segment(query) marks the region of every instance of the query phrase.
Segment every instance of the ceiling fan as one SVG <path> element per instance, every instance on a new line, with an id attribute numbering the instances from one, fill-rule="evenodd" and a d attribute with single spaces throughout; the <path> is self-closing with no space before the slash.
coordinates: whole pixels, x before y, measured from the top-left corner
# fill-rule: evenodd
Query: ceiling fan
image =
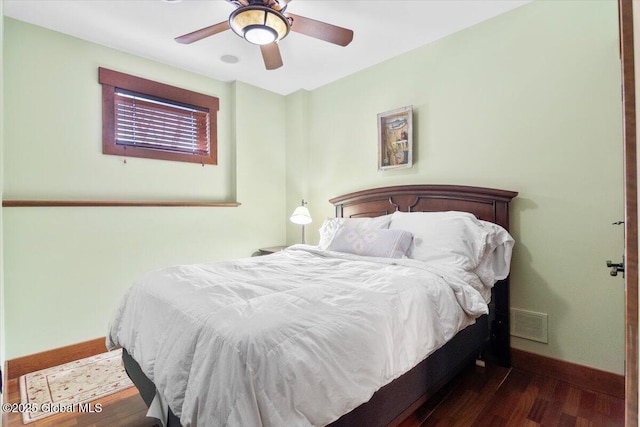
<path id="1" fill-rule="evenodd" d="M 224 21 L 175 38 L 178 43 L 189 44 L 224 31 L 230 28 L 238 35 L 251 43 L 259 45 L 267 71 L 277 69 L 283 65 L 278 43 L 292 31 L 342 46 L 346 46 L 353 40 L 353 31 L 348 29 L 286 12 L 286 7 L 291 0 L 226 0 L 237 7 L 230 15 L 228 21 Z"/>

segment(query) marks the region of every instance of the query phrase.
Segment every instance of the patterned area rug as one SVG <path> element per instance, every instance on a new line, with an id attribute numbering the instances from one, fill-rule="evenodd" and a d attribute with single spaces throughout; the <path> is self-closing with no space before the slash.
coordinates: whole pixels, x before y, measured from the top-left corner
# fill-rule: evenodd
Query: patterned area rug
<path id="1" fill-rule="evenodd" d="M 133 386 L 122 365 L 121 349 L 105 353 L 24 375 L 19 378 L 22 417 L 25 424 L 59 413 L 74 412 L 99 412 L 103 409 L 97 399 Z"/>

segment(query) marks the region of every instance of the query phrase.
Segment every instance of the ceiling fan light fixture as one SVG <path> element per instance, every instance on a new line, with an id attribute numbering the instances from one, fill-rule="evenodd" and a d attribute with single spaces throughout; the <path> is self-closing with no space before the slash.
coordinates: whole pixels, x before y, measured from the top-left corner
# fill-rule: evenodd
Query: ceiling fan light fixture
<path id="1" fill-rule="evenodd" d="M 234 32 L 251 43 L 260 45 L 264 45 L 279 41 L 289 33 L 290 25 L 288 20 L 279 12 L 264 6 L 255 5 L 237 8 L 229 17 L 229 25 Z"/>

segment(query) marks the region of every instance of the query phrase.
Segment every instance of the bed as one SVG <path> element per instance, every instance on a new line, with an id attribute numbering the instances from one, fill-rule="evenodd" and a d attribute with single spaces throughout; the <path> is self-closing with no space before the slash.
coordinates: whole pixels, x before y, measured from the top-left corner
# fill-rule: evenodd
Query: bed
<path id="1" fill-rule="evenodd" d="M 198 425 L 299 425 L 374 426 L 397 425 L 480 354 L 505 366 L 510 365 L 508 264 L 488 285 L 478 263 L 466 268 L 467 258 L 455 253 L 454 266 L 420 262 L 405 255 L 429 253 L 419 234 L 406 231 L 423 216 L 457 224 L 481 225 L 482 239 L 496 238 L 495 247 L 508 248 L 507 265 L 513 240 L 508 241 L 509 205 L 516 192 L 475 187 L 438 185 L 407 185 L 363 190 L 329 200 L 336 208 L 336 219 L 324 222 L 319 246 L 298 245 L 273 255 L 210 265 L 179 266 L 145 275 L 126 295 L 111 324 L 107 340 L 108 348 L 123 347 L 123 362 L 128 373 L 155 417 L 170 426 L 181 426 L 179 413 L 186 427 Z M 390 239 L 393 247 L 393 258 L 382 257 L 377 252 L 360 254 L 362 239 Z M 439 321 L 422 321 L 425 311 L 437 313 Z M 274 268 L 290 278 L 286 284 L 271 272 Z M 155 290 L 143 300 L 135 298 L 147 288 Z M 235 298 L 245 292 L 250 296 L 239 304 Z M 210 325 L 191 332 L 186 325 Z M 179 294 L 174 293 L 177 281 L 184 283 Z M 408 320 L 417 313 L 420 322 Z M 354 232 L 360 244 L 353 244 Z M 201 306 L 202 311 L 186 311 Z M 456 302 L 445 306 L 445 299 Z M 258 328 L 263 335 L 253 336 Z M 424 291 L 428 279 L 429 291 Z"/>

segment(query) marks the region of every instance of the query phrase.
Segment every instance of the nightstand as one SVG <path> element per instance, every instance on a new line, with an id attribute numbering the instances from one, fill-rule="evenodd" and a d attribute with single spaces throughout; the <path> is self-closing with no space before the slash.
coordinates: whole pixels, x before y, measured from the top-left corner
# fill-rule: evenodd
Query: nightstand
<path id="1" fill-rule="evenodd" d="M 262 256 L 263 255 L 267 255 L 275 253 L 283 250 L 287 248 L 289 246 L 274 246 L 272 247 L 260 248 L 258 251 L 258 255 Z"/>

